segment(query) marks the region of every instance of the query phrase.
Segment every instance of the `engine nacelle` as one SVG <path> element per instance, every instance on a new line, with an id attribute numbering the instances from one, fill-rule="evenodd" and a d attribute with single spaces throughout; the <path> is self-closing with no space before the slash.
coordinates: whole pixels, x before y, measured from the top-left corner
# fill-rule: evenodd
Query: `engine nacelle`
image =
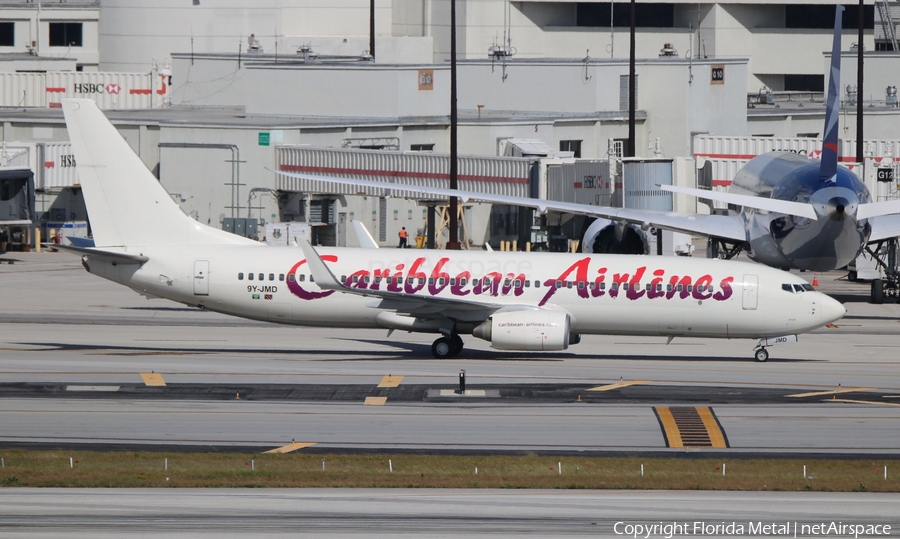
<path id="1" fill-rule="evenodd" d="M 548 351 L 566 350 L 571 340 L 577 343 L 580 339 L 579 335 L 570 335 L 570 318 L 568 313 L 539 310 L 525 310 L 496 313 L 474 329 L 473 336 L 489 341 L 492 348 L 503 350 Z"/>
<path id="2" fill-rule="evenodd" d="M 649 254 L 649 245 L 646 234 L 638 226 L 618 221 L 614 221 L 603 218 L 597 218 L 586 230 L 581 243 L 583 252 L 599 254 Z"/>

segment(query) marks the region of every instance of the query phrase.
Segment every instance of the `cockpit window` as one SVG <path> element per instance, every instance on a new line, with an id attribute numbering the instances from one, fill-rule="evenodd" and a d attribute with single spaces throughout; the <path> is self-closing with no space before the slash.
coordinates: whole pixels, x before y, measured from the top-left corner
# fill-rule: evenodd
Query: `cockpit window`
<path id="1" fill-rule="evenodd" d="M 802 286 L 798 284 L 794 284 L 793 287 L 795 293 L 801 293 L 805 291 L 803 287 L 804 286 Z"/>
<path id="2" fill-rule="evenodd" d="M 815 288 L 810 284 L 804 284 L 802 286 L 805 291 L 815 291 Z"/>
<path id="3" fill-rule="evenodd" d="M 790 292 L 793 292 L 793 289 L 791 284 L 782 284 L 782 290 Z"/>

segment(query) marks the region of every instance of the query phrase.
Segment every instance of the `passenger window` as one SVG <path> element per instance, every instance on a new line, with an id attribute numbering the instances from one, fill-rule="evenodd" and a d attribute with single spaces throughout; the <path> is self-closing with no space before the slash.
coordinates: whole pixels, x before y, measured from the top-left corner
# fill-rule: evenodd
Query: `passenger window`
<path id="1" fill-rule="evenodd" d="M 696 288 L 697 292 L 702 293 L 704 290 L 704 286 L 702 285 L 698 285 Z"/>
<path id="2" fill-rule="evenodd" d="M 509 288 L 510 286 L 510 281 L 511 280 L 508 279 L 504 280 L 503 285 L 505 288 Z"/>
<path id="3" fill-rule="evenodd" d="M 566 281 L 566 288 L 571 289 L 573 285 L 573 282 L 569 281 Z"/>
<path id="4" fill-rule="evenodd" d="M 270 281 L 274 281 L 275 279 L 275 275 L 272 273 L 269 274 L 269 279 Z"/>
<path id="5" fill-rule="evenodd" d="M 376 276 L 374 280 L 375 285 L 376 284 L 379 284 L 381 282 L 382 278 L 381 276 Z"/>
<path id="6" fill-rule="evenodd" d="M 687 292 L 691 293 L 692 291 L 693 293 L 693 285 L 687 285 Z"/>
<path id="7" fill-rule="evenodd" d="M 279 281 L 283 282 L 285 279 L 285 274 L 279 274 Z"/>
<path id="8" fill-rule="evenodd" d="M 463 278 L 460 278 L 458 282 L 459 284 L 459 286 L 465 286 L 467 282 L 467 279 Z"/>
<path id="9" fill-rule="evenodd" d="M 367 275 L 363 277 L 363 281 L 366 285 L 367 284 L 370 282 L 370 277 Z"/>
<path id="10" fill-rule="evenodd" d="M 781 285 L 782 290 L 793 293 L 793 289 L 791 285 L 789 284 L 782 284 L 782 287 Z"/>
<path id="11" fill-rule="evenodd" d="M 242 272 L 241 271 L 238 275 L 238 280 L 244 280 L 244 273 Z"/>
<path id="12" fill-rule="evenodd" d="M 678 285 L 677 286 L 677 292 L 683 292 L 683 287 L 685 286 L 680 284 Z"/>
<path id="13" fill-rule="evenodd" d="M 455 286 L 456 283 L 456 279 L 454 278 L 450 278 L 450 284 L 451 286 Z"/>
<path id="14" fill-rule="evenodd" d="M 622 285 L 622 289 L 627 291 L 628 289 L 629 291 L 629 283 L 623 283 Z"/>
<path id="15" fill-rule="evenodd" d="M 354 283 L 358 283 L 359 281 L 359 277 L 358 275 L 354 275 L 352 281 Z M 342 280 L 346 280 L 343 278 L 342 276 Z"/>
<path id="16" fill-rule="evenodd" d="M 391 284 L 392 282 L 392 277 L 388 276 L 387 278 L 386 276 L 386 282 L 387 284 Z"/>
<path id="17" fill-rule="evenodd" d="M 556 288 L 558 289 L 562 288 L 563 284 L 563 282 L 559 280 L 557 280 L 556 283 Z"/>
<path id="18" fill-rule="evenodd" d="M 666 290 L 668 291 L 666 292 L 671 292 L 673 289 L 673 285 L 669 284 L 668 283 Z"/>
<path id="19" fill-rule="evenodd" d="M 254 280 L 254 274 L 252 273 L 248 273 L 248 280 Z"/>
<path id="20" fill-rule="evenodd" d="M 474 279 L 472 282 L 473 287 L 477 288 L 479 286 L 480 282 L 480 280 L 478 279 Z"/>
<path id="21" fill-rule="evenodd" d="M 525 280 L 524 283 L 524 287 L 528 288 L 529 286 L 530 288 L 530 282 L 529 280 Z"/>
<path id="22" fill-rule="evenodd" d="M 259 273 L 258 276 L 258 280 L 260 281 L 264 281 L 265 279 L 265 274 L 261 273 Z"/>
<path id="23" fill-rule="evenodd" d="M 585 282 L 581 281 L 579 281 L 578 284 L 578 289 L 583 290 L 585 287 Z"/>
<path id="24" fill-rule="evenodd" d="M 342 282 L 346 282 L 347 280 L 347 276 L 345 275 L 341 275 L 340 281 Z M 356 282 L 355 279 L 354 282 Z"/>
<path id="25" fill-rule="evenodd" d="M 304 282 L 306 277 L 305 274 L 301 274 L 300 276 L 299 274 L 298 281 L 300 282 Z"/>
<path id="26" fill-rule="evenodd" d="M 309 281 L 311 282 L 315 282 L 314 275 L 310 275 Z"/>
<path id="27" fill-rule="evenodd" d="M 653 285 L 649 283 L 646 286 L 646 290 L 649 291 L 651 291 L 653 289 Z"/>
<path id="28" fill-rule="evenodd" d="M 420 278 L 418 279 L 418 283 L 421 287 L 422 286 L 425 284 L 425 278 Z"/>
<path id="29" fill-rule="evenodd" d="M 442 277 L 438 279 L 438 286 L 444 286 L 445 284 L 445 278 Z"/>
<path id="30" fill-rule="evenodd" d="M 288 277 L 288 282 L 295 282 L 295 275 L 293 274 L 289 274 Z"/>
<path id="31" fill-rule="evenodd" d="M 601 290 L 605 290 L 606 288 L 606 284 L 607 283 L 604 282 L 600 283 L 600 288 Z"/>
<path id="32" fill-rule="evenodd" d="M 539 288 L 540 286 L 540 282 L 539 280 L 535 280 L 534 282 L 534 286 L 535 288 Z"/>
<path id="33" fill-rule="evenodd" d="M 403 277 L 397 277 L 396 280 L 397 284 L 402 284 L 403 282 Z"/>
<path id="34" fill-rule="evenodd" d="M 434 278 L 429 278 L 428 280 L 428 284 L 430 285 L 434 285 Z"/>

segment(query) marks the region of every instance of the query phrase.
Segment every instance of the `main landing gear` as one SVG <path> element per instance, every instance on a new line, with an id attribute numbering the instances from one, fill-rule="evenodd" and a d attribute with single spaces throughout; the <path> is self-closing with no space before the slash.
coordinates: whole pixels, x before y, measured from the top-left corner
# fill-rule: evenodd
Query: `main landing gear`
<path id="1" fill-rule="evenodd" d="M 448 337 L 444 336 L 437 339 L 433 342 L 431 350 L 434 357 L 438 359 L 446 359 L 457 355 L 463 350 L 463 342 L 457 333 L 453 333 Z"/>
<path id="2" fill-rule="evenodd" d="M 749 250 L 749 246 L 745 243 L 729 243 L 718 238 L 710 237 L 707 241 L 707 258 L 714 259 L 718 258 L 728 260 L 730 260 L 738 255 L 744 250 Z"/>
<path id="3" fill-rule="evenodd" d="M 897 265 L 898 239 L 893 239 L 886 242 L 880 242 L 874 250 L 867 246 L 866 250 L 883 270 L 885 278 L 881 279 L 873 279 L 871 283 L 871 303 L 876 304 L 883 304 L 885 297 L 898 299 L 900 296 L 900 274 L 897 270 Z M 882 249 L 883 244 L 887 249 Z"/>

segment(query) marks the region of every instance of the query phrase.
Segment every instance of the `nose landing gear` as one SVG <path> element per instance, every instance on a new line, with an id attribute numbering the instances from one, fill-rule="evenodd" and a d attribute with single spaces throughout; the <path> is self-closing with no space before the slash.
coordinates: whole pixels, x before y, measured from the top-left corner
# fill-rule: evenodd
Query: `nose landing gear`
<path id="1" fill-rule="evenodd" d="M 769 354 L 765 347 L 758 347 L 755 352 L 755 360 L 758 362 L 765 362 L 769 359 Z"/>

